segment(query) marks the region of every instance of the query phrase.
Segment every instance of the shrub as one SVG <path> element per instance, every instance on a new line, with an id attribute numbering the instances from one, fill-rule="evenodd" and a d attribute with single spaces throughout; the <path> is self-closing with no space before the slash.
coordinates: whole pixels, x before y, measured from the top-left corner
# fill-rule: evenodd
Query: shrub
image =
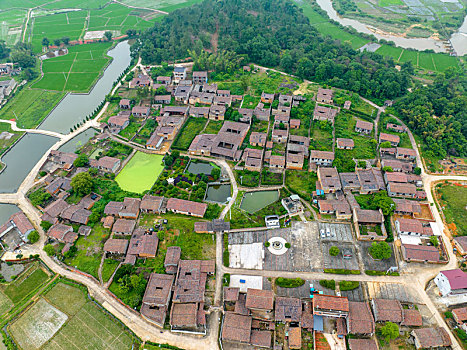
<path id="1" fill-rule="evenodd" d="M 275 281 L 275 284 L 278 286 L 285 288 L 294 288 L 302 286 L 305 282 L 304 280 L 300 278 L 296 278 L 294 279 L 278 277 Z"/>
<path id="2" fill-rule="evenodd" d="M 44 230 L 44 231 L 48 231 L 49 229 L 52 225 L 53 224 L 48 221 L 44 220 L 43 220 L 40 225 Z"/>
<path id="3" fill-rule="evenodd" d="M 339 247 L 333 246 L 331 248 L 330 246 L 329 253 L 331 256 L 335 256 L 339 255 L 340 251 Z"/>
<path id="4" fill-rule="evenodd" d="M 286 242 L 285 245 L 286 248 L 290 248 L 291 246 L 292 245 L 288 242 Z"/>
<path id="5" fill-rule="evenodd" d="M 389 342 L 390 340 L 395 339 L 399 337 L 399 328 L 397 324 L 390 322 L 386 322 L 386 324 L 385 325 L 381 327 L 381 333 L 384 338 Z"/>
<path id="6" fill-rule="evenodd" d="M 40 237 L 38 232 L 35 230 L 30 233 L 29 234 L 27 238 L 29 242 L 29 243 L 33 244 L 37 242 L 38 241 Z"/>
<path id="7" fill-rule="evenodd" d="M 43 249 L 47 254 L 48 256 L 52 256 L 56 254 L 55 249 L 53 245 L 49 244 L 45 245 Z"/>
<path id="8" fill-rule="evenodd" d="M 268 241 L 267 241 L 264 243 L 265 247 L 269 247 L 270 246 L 270 242 Z"/>
<path id="9" fill-rule="evenodd" d="M 390 246 L 387 242 L 374 242 L 369 249 L 369 252 L 371 256 L 375 259 L 388 259 L 390 258 L 392 254 L 392 250 Z"/>
<path id="10" fill-rule="evenodd" d="M 357 275 L 361 273 L 360 270 L 339 269 L 324 269 L 324 273 L 339 274 L 352 274 Z"/>
<path id="11" fill-rule="evenodd" d="M 456 331 L 458 337 L 464 342 L 466 342 L 467 340 L 467 334 L 463 329 L 459 328 L 458 328 L 454 331 Z"/>
<path id="12" fill-rule="evenodd" d="M 319 283 L 322 287 L 327 288 L 333 290 L 335 290 L 335 280 L 320 280 Z"/>
<path id="13" fill-rule="evenodd" d="M 339 287 L 341 291 L 348 291 L 356 289 L 359 287 L 359 282 L 357 281 L 340 281 L 339 283 Z"/>
<path id="14" fill-rule="evenodd" d="M 230 275 L 231 274 L 227 273 L 223 275 L 223 286 L 228 287 L 230 283 Z"/>

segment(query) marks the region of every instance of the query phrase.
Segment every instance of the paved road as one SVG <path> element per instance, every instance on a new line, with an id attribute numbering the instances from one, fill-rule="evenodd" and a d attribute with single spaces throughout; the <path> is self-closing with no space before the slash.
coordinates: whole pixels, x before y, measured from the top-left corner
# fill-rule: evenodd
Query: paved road
<path id="1" fill-rule="evenodd" d="M 10 124 L 13 131 L 26 132 L 28 133 L 39 134 L 55 137 L 61 139 L 65 137 L 65 135 L 60 133 L 47 130 L 39 129 L 22 129 L 18 127 L 16 121 L 10 120 L 2 120 L 4 119 L 0 120 L 1 123 L 6 123 Z"/>

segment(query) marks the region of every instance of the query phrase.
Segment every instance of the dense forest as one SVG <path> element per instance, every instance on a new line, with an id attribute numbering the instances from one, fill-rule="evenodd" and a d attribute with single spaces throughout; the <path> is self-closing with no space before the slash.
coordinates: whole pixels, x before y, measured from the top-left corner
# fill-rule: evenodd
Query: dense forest
<path id="1" fill-rule="evenodd" d="M 138 41 L 132 48 L 134 55 L 140 54 L 144 63 L 159 63 L 188 57 L 190 49 L 198 56 L 204 49 L 214 53 L 223 52 L 223 57 L 230 57 L 224 52 L 231 52 L 244 58 L 244 63 L 253 62 L 260 65 L 277 68 L 303 78 L 354 91 L 364 96 L 381 99 L 392 99 L 405 94 L 410 84 L 410 66 L 403 66 L 400 72 L 395 69 L 393 60 L 378 54 L 353 50 L 349 44 L 320 35 L 309 23 L 308 18 L 303 15 L 302 10 L 288 0 L 206 0 L 199 4 L 172 12 L 150 29 L 142 33 Z"/>
<path id="2" fill-rule="evenodd" d="M 467 82 L 465 74 L 461 74 L 453 68 L 449 68 L 444 74 L 439 74 L 432 85 L 421 86 L 397 101 L 395 107 L 398 113 L 404 121 L 423 141 L 428 156 L 434 156 L 438 158 L 443 158 L 447 156 L 467 156 Z"/>

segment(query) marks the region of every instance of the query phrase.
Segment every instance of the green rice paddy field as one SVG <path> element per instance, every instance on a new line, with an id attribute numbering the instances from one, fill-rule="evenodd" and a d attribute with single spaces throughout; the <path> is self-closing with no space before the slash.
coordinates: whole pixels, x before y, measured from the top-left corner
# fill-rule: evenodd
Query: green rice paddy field
<path id="1" fill-rule="evenodd" d="M 98 79 L 102 71 L 111 59 L 106 54 L 112 43 L 105 43 L 97 43 L 73 46 L 69 48 L 69 53 L 66 55 L 49 59 L 43 61 L 42 65 L 42 69 L 44 76 L 36 83 L 31 87 L 48 90 L 61 91 L 87 92 Z"/>
<path id="2" fill-rule="evenodd" d="M 160 15 L 152 10 L 147 10 L 130 8 L 116 3 L 111 3 L 101 8 L 106 2 L 95 0 L 87 3 L 86 7 L 93 8 L 89 10 L 82 10 L 48 14 L 35 17 L 29 26 L 28 31 L 29 38 L 35 52 L 40 52 L 42 48 L 41 42 L 43 37 L 47 37 L 52 44 L 54 39 L 59 39 L 66 36 L 73 40 L 82 39 L 87 31 L 112 31 L 114 36 L 124 34 L 127 29 L 143 29 L 151 27 Z M 49 4 L 43 7 L 60 8 L 82 8 L 81 2 L 72 0 Z M 91 5 L 95 5 L 94 9 Z"/>
<path id="3" fill-rule="evenodd" d="M 123 190 L 137 193 L 141 193 L 151 188 L 165 167 L 162 162 L 163 156 L 159 155 L 137 152 L 131 159 L 117 176 L 116 181 Z"/>

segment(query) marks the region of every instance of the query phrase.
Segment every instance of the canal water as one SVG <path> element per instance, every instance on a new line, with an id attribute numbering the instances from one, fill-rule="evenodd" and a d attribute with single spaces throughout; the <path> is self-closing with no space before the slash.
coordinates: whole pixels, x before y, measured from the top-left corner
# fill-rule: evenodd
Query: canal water
<path id="1" fill-rule="evenodd" d="M 98 133 L 95 129 L 91 128 L 90 128 L 79 134 L 72 139 L 61 146 L 57 149 L 63 152 L 73 153 L 80 148 L 89 141 L 92 137 Z"/>
<path id="2" fill-rule="evenodd" d="M 246 211 L 251 214 L 273 203 L 279 199 L 279 191 L 275 190 L 265 190 L 267 191 L 262 191 L 248 192 L 244 194 L 242 200 L 240 208 Z"/>
<path id="3" fill-rule="evenodd" d="M 15 205 L 11 204 L 0 203 L 0 226 L 4 224 L 10 217 L 13 214 L 21 210 Z"/>
<path id="4" fill-rule="evenodd" d="M 370 34 L 374 35 L 377 39 L 383 39 L 395 42 L 396 45 L 405 48 L 412 48 L 422 51 L 430 48 L 436 52 L 446 52 L 443 45 L 442 41 L 429 38 L 407 38 L 386 34 L 383 35 L 370 30 L 370 28 L 377 29 L 371 26 L 354 19 L 340 17 L 332 6 L 332 0 L 316 0 L 318 4 L 328 15 L 332 19 L 345 26 L 350 26 L 362 33 Z M 458 55 L 463 55 L 467 53 L 467 15 L 463 24 L 456 33 L 453 34 L 451 38 L 451 42 Z"/>
<path id="5" fill-rule="evenodd" d="M 23 180 L 50 147 L 58 141 L 58 138 L 40 134 L 25 134 L 15 145 L 12 149 L 11 149 L 2 157 L 2 161 L 6 164 L 6 167 L 0 175 L 0 193 L 12 193 L 17 191 Z"/>
<path id="6" fill-rule="evenodd" d="M 231 195 L 231 188 L 230 184 L 217 184 L 215 185 L 208 185 L 207 191 L 206 194 L 206 200 L 223 204 L 227 202 L 227 200 Z"/>
<path id="7" fill-rule="evenodd" d="M 122 73 L 129 65 L 131 60 L 130 53 L 130 46 L 127 41 L 120 43 L 107 54 L 113 58 L 109 66 L 105 70 L 103 75 L 93 88 L 89 94 L 76 94 L 72 93 L 67 95 L 61 102 L 47 117 L 38 128 L 48 130 L 68 134 L 71 127 L 82 121 L 96 109 L 104 99 L 107 94 L 111 91 L 113 84 Z"/>

